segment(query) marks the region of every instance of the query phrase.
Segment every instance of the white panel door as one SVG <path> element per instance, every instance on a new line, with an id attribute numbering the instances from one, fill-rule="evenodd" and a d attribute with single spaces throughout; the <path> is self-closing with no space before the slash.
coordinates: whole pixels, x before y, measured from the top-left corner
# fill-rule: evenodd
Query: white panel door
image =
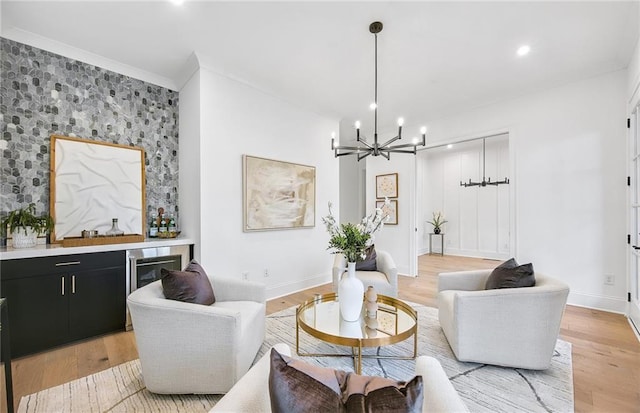
<path id="1" fill-rule="evenodd" d="M 630 164 L 631 182 L 630 205 L 631 243 L 629 284 L 630 290 L 630 298 L 629 317 L 639 332 L 640 330 L 640 112 L 640 104 L 634 108 L 631 118 L 631 126 L 629 135 L 630 139 Z"/>

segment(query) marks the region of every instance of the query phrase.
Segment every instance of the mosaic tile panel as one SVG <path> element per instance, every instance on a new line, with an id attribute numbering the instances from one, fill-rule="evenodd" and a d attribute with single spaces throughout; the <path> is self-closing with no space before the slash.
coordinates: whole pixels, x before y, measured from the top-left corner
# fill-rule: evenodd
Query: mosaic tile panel
<path id="1" fill-rule="evenodd" d="M 50 135 L 56 134 L 140 147 L 145 149 L 147 213 L 155 212 L 159 206 L 178 217 L 178 92 L 171 90 L 11 40 L 0 38 L 1 55 L 0 64 L 0 132 L 0 214 L 4 216 L 9 211 L 35 203 L 38 214 L 49 211 Z"/>

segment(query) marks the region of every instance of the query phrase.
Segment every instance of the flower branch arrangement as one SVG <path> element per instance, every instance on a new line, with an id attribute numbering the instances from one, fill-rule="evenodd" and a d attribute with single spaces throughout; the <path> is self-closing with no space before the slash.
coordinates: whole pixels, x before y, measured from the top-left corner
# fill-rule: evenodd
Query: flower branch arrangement
<path id="1" fill-rule="evenodd" d="M 432 213 L 432 220 L 426 222 L 434 226 L 434 233 L 439 234 L 441 231 L 441 227 L 443 224 L 448 222 L 448 221 L 444 219 L 442 212 L 438 211 Z"/>
<path id="2" fill-rule="evenodd" d="M 326 227 L 330 237 L 328 249 L 332 249 L 332 253 L 341 253 L 345 255 L 347 262 L 361 262 L 366 256 L 366 249 L 372 245 L 374 241 L 374 234 L 382 229 L 383 225 L 390 219 L 389 215 L 384 213 L 382 208 L 376 208 L 373 213 L 363 218 L 359 224 L 347 223 L 338 225 L 332 212 L 332 205 L 329 201 L 329 214 L 321 219 Z M 389 200 L 385 197 L 385 205 L 389 205 Z"/>

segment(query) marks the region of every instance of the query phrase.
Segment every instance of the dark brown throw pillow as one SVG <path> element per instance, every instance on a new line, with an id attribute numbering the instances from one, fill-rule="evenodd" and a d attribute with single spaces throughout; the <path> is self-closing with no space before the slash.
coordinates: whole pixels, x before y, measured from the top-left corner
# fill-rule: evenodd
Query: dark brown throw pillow
<path id="1" fill-rule="evenodd" d="M 165 298 L 175 300 L 197 304 L 208 305 L 215 303 L 215 296 L 210 282 L 203 268 L 193 259 L 183 271 L 161 269 L 161 281 Z"/>
<path id="2" fill-rule="evenodd" d="M 364 376 L 309 364 L 283 355 L 271 349 L 271 367 L 269 377 L 269 388 L 272 412 L 276 413 L 317 412 L 370 412 L 374 411 L 395 412 L 421 412 L 423 401 L 423 385 L 421 376 L 416 376 L 409 383 L 395 381 L 381 377 Z"/>
<path id="3" fill-rule="evenodd" d="M 535 277 L 533 267 L 531 263 L 519 265 L 515 259 L 511 258 L 500 265 L 493 270 L 486 282 L 485 287 L 486 290 L 492 289 L 530 287 L 535 285 Z"/>
<path id="4" fill-rule="evenodd" d="M 377 271 L 377 263 L 376 265 L 377 254 L 375 250 L 374 245 L 372 245 L 365 250 L 366 256 L 363 261 L 356 262 L 356 271 Z"/>

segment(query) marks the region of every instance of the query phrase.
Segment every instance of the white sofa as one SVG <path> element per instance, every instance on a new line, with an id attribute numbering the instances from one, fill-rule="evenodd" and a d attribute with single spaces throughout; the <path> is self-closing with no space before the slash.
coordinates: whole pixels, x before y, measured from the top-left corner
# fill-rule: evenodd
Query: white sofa
<path id="1" fill-rule="evenodd" d="M 535 273 L 536 282 L 535 286 L 529 287 L 485 290 L 485 282 L 493 270 L 490 269 L 442 273 L 438 277 L 438 299 L 439 321 L 450 346 L 458 360 L 503 366 L 539 370 L 547 369 L 551 362 L 569 289 L 565 283 L 539 273 Z"/>
<path id="2" fill-rule="evenodd" d="M 234 387 L 212 408 L 210 412 L 236 413 L 241 412 L 262 413 L 271 412 L 270 400 L 268 386 L 268 381 L 270 366 L 270 352 L 268 351 Z M 433 413 L 458 412 L 468 412 L 468 409 L 448 379 L 439 362 L 431 357 L 421 356 L 416 359 L 416 367 L 415 374 L 423 376 L 423 386 L 424 402 L 422 411 Z M 274 346 L 279 353 L 290 356 L 291 354 L 289 347 L 281 343 Z"/>
<path id="3" fill-rule="evenodd" d="M 216 297 L 216 302 L 210 306 L 170 300 L 164 297 L 161 281 L 156 281 L 132 292 L 127 300 L 130 311 L 145 385 L 150 392 L 165 394 L 225 394 L 249 369 L 265 338 L 265 288 L 263 284 L 226 278 L 209 277 Z"/>
<path id="4" fill-rule="evenodd" d="M 389 253 L 385 251 L 376 250 L 376 263 L 377 271 L 356 271 L 356 277 L 362 281 L 366 290 L 369 285 L 375 288 L 377 293 L 395 298 L 398 294 L 398 272 L 393 259 Z M 333 286 L 334 292 L 338 293 L 338 286 L 343 274 L 345 273 L 347 265 L 346 259 L 343 254 L 335 254 L 332 274 L 333 272 Z"/>

